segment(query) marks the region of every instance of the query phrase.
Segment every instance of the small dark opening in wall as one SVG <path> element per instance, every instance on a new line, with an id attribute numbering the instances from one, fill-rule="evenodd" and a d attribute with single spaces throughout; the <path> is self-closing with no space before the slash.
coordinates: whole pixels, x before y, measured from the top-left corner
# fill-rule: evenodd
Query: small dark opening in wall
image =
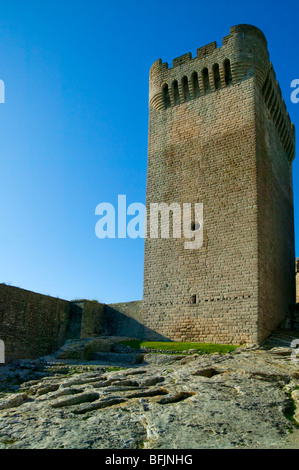
<path id="1" fill-rule="evenodd" d="M 225 82 L 227 86 L 231 84 L 232 83 L 232 79 L 231 66 L 230 61 L 228 58 L 226 61 L 225 59 L 224 66 L 225 78 Z"/>
<path id="2" fill-rule="evenodd" d="M 163 97 L 165 109 L 169 108 L 171 105 L 169 91 L 168 85 L 166 83 L 163 88 Z"/>
<path id="3" fill-rule="evenodd" d="M 197 301 L 196 296 L 196 294 L 193 294 L 191 298 L 191 302 L 192 304 L 196 304 L 196 299 Z"/>
<path id="4" fill-rule="evenodd" d="M 197 72 L 193 72 L 192 77 L 192 84 L 193 88 L 194 98 L 197 98 L 199 95 L 200 94 L 199 89 L 198 76 Z"/>
<path id="5" fill-rule="evenodd" d="M 203 82 L 204 88 L 204 92 L 206 93 L 210 91 L 210 87 L 209 76 L 208 69 L 206 68 L 204 68 L 202 72 Z"/>
<path id="6" fill-rule="evenodd" d="M 266 79 L 262 88 L 262 93 L 264 97 L 265 93 L 265 92 L 269 84 L 269 74 Z"/>
<path id="7" fill-rule="evenodd" d="M 191 225 L 191 229 L 192 231 L 196 231 L 200 229 L 201 226 L 199 222 L 193 222 Z"/>
<path id="8" fill-rule="evenodd" d="M 184 97 L 184 101 L 187 102 L 190 100 L 190 95 L 189 90 L 188 79 L 185 75 L 182 80 L 183 93 Z"/>
<path id="9" fill-rule="evenodd" d="M 221 81 L 220 76 L 219 65 L 217 64 L 216 63 L 213 67 L 214 82 L 215 88 L 216 90 L 220 88 L 221 86 Z"/>

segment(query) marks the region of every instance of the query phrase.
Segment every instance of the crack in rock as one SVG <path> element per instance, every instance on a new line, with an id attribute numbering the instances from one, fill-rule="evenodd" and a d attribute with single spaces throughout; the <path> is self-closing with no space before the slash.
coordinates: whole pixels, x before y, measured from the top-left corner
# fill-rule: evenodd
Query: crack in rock
<path id="1" fill-rule="evenodd" d="M 84 414 L 88 412 L 113 406 L 114 405 L 123 403 L 127 400 L 126 399 L 118 397 L 108 397 L 110 398 L 100 400 L 100 401 L 92 403 L 91 405 L 83 405 L 73 410 L 74 415 L 75 414 Z"/>
<path id="2" fill-rule="evenodd" d="M 93 392 L 90 393 L 83 393 L 64 400 L 59 400 L 51 404 L 52 407 L 55 408 L 65 407 L 87 402 L 92 402 L 98 399 L 100 394 Z"/>
<path id="3" fill-rule="evenodd" d="M 181 401 L 185 400 L 195 394 L 194 392 L 185 392 L 183 391 L 166 397 L 159 400 L 158 403 L 163 405 L 166 404 L 177 403 Z"/>
<path id="4" fill-rule="evenodd" d="M 165 395 L 169 393 L 168 391 L 160 388 L 159 389 L 155 389 L 142 391 L 138 392 L 128 395 L 127 396 L 128 399 L 134 398 L 151 397 L 163 395 Z"/>

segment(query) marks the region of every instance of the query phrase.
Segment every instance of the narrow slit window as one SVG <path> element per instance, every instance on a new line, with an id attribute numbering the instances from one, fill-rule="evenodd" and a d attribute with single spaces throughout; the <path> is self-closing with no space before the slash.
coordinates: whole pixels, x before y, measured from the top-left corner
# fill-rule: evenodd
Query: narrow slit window
<path id="1" fill-rule="evenodd" d="M 220 75 L 219 66 L 220 65 L 216 64 L 213 66 L 213 70 L 214 82 L 215 88 L 216 90 L 221 88 L 221 82 Z"/>
<path id="2" fill-rule="evenodd" d="M 169 93 L 169 89 L 167 84 L 166 83 L 163 87 L 163 98 L 165 109 L 169 108 L 171 105 L 170 97 Z"/>
<path id="3" fill-rule="evenodd" d="M 206 68 L 204 68 L 202 74 L 203 79 L 204 91 L 206 93 L 210 91 L 210 87 L 209 76 L 208 69 Z"/>
<path id="4" fill-rule="evenodd" d="M 270 109 L 270 112 L 274 120 L 275 113 L 275 110 L 278 105 L 277 97 L 274 97 L 272 105 Z"/>
<path id="5" fill-rule="evenodd" d="M 266 104 L 269 98 L 270 94 L 272 94 L 272 85 L 270 81 L 269 87 L 268 87 L 264 97 L 265 101 Z"/>
<path id="6" fill-rule="evenodd" d="M 196 294 L 193 294 L 191 298 L 191 302 L 192 304 L 196 304 L 197 298 Z"/>
<path id="7" fill-rule="evenodd" d="M 232 78 L 231 67 L 230 60 L 227 59 L 224 63 L 225 80 L 226 86 L 230 85 L 232 82 Z"/>
<path id="8" fill-rule="evenodd" d="M 192 83 L 194 98 L 197 98 L 199 95 L 200 94 L 199 89 L 198 76 L 197 72 L 193 72 L 192 77 Z"/>
<path id="9" fill-rule="evenodd" d="M 185 75 L 182 80 L 182 86 L 183 90 L 184 102 L 186 102 L 190 101 L 190 95 L 189 88 L 188 79 Z"/>
<path id="10" fill-rule="evenodd" d="M 180 99 L 178 86 L 178 82 L 175 80 L 173 83 L 172 88 L 173 86 L 173 91 L 174 103 L 175 105 L 179 105 L 180 103 Z"/>
<path id="11" fill-rule="evenodd" d="M 267 104 L 269 111 L 269 113 L 271 109 L 273 104 L 273 101 L 275 97 L 274 89 L 273 89 L 269 99 L 267 103 Z"/>
<path id="12" fill-rule="evenodd" d="M 277 120 L 279 115 L 279 104 L 280 103 L 276 102 L 276 105 L 273 112 L 273 119 L 275 123 L 276 124 L 277 124 Z"/>
<path id="13" fill-rule="evenodd" d="M 283 121 L 281 111 L 279 111 L 279 115 L 277 123 L 277 129 L 280 136 L 281 133 L 281 128 Z"/>
<path id="14" fill-rule="evenodd" d="M 262 89 L 262 93 L 264 97 L 267 88 L 269 84 L 269 75 L 268 75 Z"/>

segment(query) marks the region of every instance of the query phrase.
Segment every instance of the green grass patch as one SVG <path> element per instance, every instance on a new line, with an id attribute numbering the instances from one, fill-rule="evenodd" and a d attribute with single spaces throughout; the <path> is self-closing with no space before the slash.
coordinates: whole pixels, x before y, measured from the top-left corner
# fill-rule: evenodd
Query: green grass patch
<path id="1" fill-rule="evenodd" d="M 103 366 L 103 367 L 105 370 L 105 372 L 110 372 L 124 370 L 128 369 L 125 367 L 109 366 Z"/>
<path id="2" fill-rule="evenodd" d="M 159 342 L 143 341 L 134 340 L 130 341 L 125 341 L 120 344 L 136 349 L 147 348 L 151 350 L 160 351 L 169 351 L 179 353 L 192 349 L 201 354 L 218 353 L 223 354 L 228 353 L 233 351 L 239 347 L 238 345 L 229 345 L 219 344 L 205 343 L 183 342 Z"/>

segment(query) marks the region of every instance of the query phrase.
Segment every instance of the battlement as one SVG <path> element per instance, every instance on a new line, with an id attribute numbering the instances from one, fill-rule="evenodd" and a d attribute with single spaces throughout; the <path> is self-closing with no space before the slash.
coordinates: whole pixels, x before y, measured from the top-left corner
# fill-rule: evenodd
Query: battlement
<path id="1" fill-rule="evenodd" d="M 161 66 L 165 70 L 169 70 L 178 67 L 191 61 L 197 59 L 205 59 L 212 53 L 216 50 L 220 50 L 229 43 L 230 38 L 234 37 L 238 37 L 244 39 L 255 38 L 259 40 L 267 50 L 267 42 L 265 37 L 262 31 L 258 28 L 254 26 L 245 24 L 240 24 L 230 28 L 230 34 L 224 37 L 222 41 L 222 46 L 217 47 L 217 42 L 215 41 L 205 45 L 197 49 L 195 57 L 192 57 L 192 53 L 190 52 L 187 53 L 174 59 L 171 67 L 167 62 L 163 63 L 161 59 L 158 59 L 153 65 L 153 69 L 157 65 Z"/>
<path id="2" fill-rule="evenodd" d="M 230 34 L 223 38 L 222 46 L 218 48 L 216 42 L 210 43 L 198 49 L 195 57 L 189 52 L 174 59 L 171 67 L 160 59 L 151 66 L 150 77 L 149 106 L 154 111 L 167 111 L 176 106 L 183 105 L 195 99 L 200 99 L 211 93 L 220 91 L 250 78 L 255 77 L 258 88 L 262 93 L 270 117 L 273 121 L 289 160 L 293 161 L 295 153 L 295 137 L 294 126 L 291 121 L 270 61 L 265 37 L 262 31 L 254 26 L 241 24 L 230 28 Z"/>
<path id="3" fill-rule="evenodd" d="M 224 37 L 222 46 L 217 49 L 217 43 L 213 42 L 203 46 L 198 49 L 195 57 L 189 52 L 173 60 L 173 64 L 170 68 L 168 63 L 158 59 L 152 66 L 150 72 L 150 79 L 149 102 L 150 108 L 157 110 L 162 110 L 174 105 L 183 103 L 190 100 L 225 87 L 231 84 L 235 84 L 244 79 L 255 75 L 261 88 L 265 80 L 265 64 L 270 64 L 266 40 L 263 34 L 258 28 L 248 25 L 238 25 L 230 28 L 230 35 Z"/>

